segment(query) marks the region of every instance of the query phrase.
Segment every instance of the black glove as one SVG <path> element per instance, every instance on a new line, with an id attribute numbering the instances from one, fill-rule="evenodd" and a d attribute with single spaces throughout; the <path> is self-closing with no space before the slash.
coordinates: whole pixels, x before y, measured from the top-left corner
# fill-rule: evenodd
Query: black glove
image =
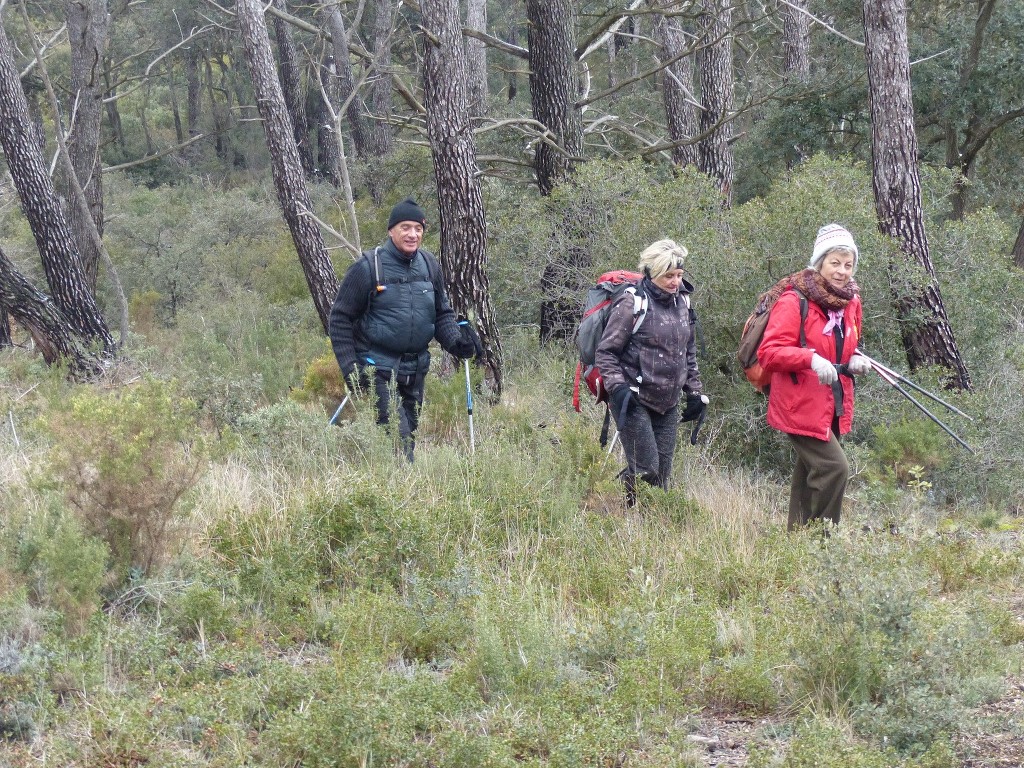
<path id="1" fill-rule="evenodd" d="M 699 393 L 688 393 L 686 396 L 686 403 L 680 419 L 681 423 L 695 420 L 699 418 L 705 410 L 709 401 L 707 397 Z"/>
<path id="2" fill-rule="evenodd" d="M 460 319 L 459 323 L 462 336 L 462 339 L 454 345 L 452 352 L 458 357 L 465 359 L 473 358 L 480 359 L 483 354 L 483 347 L 479 336 L 471 324 L 466 319 Z"/>
<path id="3" fill-rule="evenodd" d="M 680 419 L 680 423 L 691 421 L 695 421 L 690 437 L 690 445 L 696 445 L 698 434 L 705 420 L 709 398 L 705 395 L 698 393 L 688 393 L 686 405 Z"/>
<path id="4" fill-rule="evenodd" d="M 633 393 L 627 385 L 623 384 L 609 391 L 609 406 L 611 414 L 616 424 L 617 428 L 621 429 L 627 415 Z"/>

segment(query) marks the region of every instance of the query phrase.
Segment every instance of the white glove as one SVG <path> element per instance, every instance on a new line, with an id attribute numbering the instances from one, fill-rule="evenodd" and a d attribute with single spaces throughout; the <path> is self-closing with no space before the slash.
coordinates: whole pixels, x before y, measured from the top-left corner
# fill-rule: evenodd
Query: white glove
<path id="1" fill-rule="evenodd" d="M 846 368 L 854 375 L 860 375 L 867 374 L 871 369 L 871 363 L 868 357 L 858 353 L 855 353 L 851 358 Z"/>
<path id="2" fill-rule="evenodd" d="M 816 374 L 820 383 L 824 385 L 830 385 L 837 381 L 838 377 L 838 373 L 834 365 L 818 354 L 814 352 L 811 362 L 811 368 Z"/>

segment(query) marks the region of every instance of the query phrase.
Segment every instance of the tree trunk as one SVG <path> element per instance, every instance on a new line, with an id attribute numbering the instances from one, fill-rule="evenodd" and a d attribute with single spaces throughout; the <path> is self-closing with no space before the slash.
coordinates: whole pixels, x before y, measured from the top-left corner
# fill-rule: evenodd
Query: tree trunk
<path id="1" fill-rule="evenodd" d="M 576 41 L 576 13 L 572 0 L 527 0 L 531 103 L 533 116 L 553 134 L 553 142 L 543 141 L 537 143 L 534 164 L 538 186 L 542 195 L 548 195 L 556 183 L 568 176 L 583 154 L 583 129 L 581 112 L 577 106 L 579 90 L 574 53 Z"/>
<path id="2" fill-rule="evenodd" d="M 271 160 L 273 176 L 279 202 L 293 239 L 315 307 L 326 333 L 332 303 L 338 288 L 338 281 L 317 224 L 308 214 L 312 209 L 299 156 L 280 85 L 277 79 L 271 47 L 259 0 L 236 0 L 236 10 L 247 62 Z"/>
<path id="3" fill-rule="evenodd" d="M 501 349 L 490 298 L 485 265 L 486 236 L 484 207 L 466 86 L 467 68 L 457 0 L 421 0 L 422 24 L 425 32 L 423 69 L 424 101 L 427 107 L 427 128 L 437 185 L 440 216 L 441 257 L 455 312 L 473 319 L 484 344 L 485 360 L 496 395 L 500 395 L 502 384 Z"/>
<path id="4" fill-rule="evenodd" d="M 951 370 L 950 387 L 971 389 L 971 381 L 950 327 L 929 252 L 922 205 L 918 163 L 918 145 L 915 130 L 911 88 L 905 0 L 863 0 L 863 14 L 872 137 L 872 172 L 874 195 L 880 230 L 898 242 L 904 258 L 891 265 L 893 296 L 909 366 L 913 370 L 929 365 L 943 366 Z"/>
<path id="5" fill-rule="evenodd" d="M 302 68 L 300 64 L 300 58 L 292 37 L 290 25 L 282 18 L 273 16 L 279 63 L 278 70 L 282 89 L 288 114 L 291 120 L 292 128 L 302 167 L 307 178 L 312 178 L 315 171 L 315 167 L 304 98 L 302 94 Z M 274 0 L 276 8 L 288 12 L 286 0 Z"/>
<path id="6" fill-rule="evenodd" d="M 483 116 L 487 112 L 488 93 L 487 70 L 487 48 L 485 42 L 472 38 L 466 38 L 465 47 L 467 70 L 467 95 L 470 114 L 475 117 Z M 468 0 L 466 23 L 467 28 L 487 32 L 487 7 L 486 0 Z"/>
<path id="7" fill-rule="evenodd" d="M 175 69 L 172 63 L 167 66 L 168 88 L 176 140 L 178 144 L 184 143 L 186 139 L 184 125 L 182 121 L 175 74 Z"/>
<path id="8" fill-rule="evenodd" d="M 68 114 L 76 114 L 68 138 L 68 148 L 75 173 L 85 194 L 92 222 L 82 221 L 78 206 L 72 203 L 68 205 L 68 217 L 82 260 L 82 265 L 90 291 L 95 292 L 100 256 L 94 245 L 91 228 L 95 227 L 102 237 L 104 225 L 100 138 L 104 94 L 102 68 L 108 39 L 109 19 L 106 0 L 67 0 L 66 9 L 71 56 L 70 90 Z M 69 201 L 73 194 L 65 177 L 62 193 Z"/>
<path id="9" fill-rule="evenodd" d="M 201 79 L 200 72 L 201 50 L 195 41 L 189 47 L 185 55 L 186 87 L 186 98 L 187 130 L 189 139 L 200 134 L 201 100 Z"/>
<path id="10" fill-rule="evenodd" d="M 373 45 L 374 63 L 377 71 L 370 89 L 370 108 L 374 121 L 371 132 L 370 151 L 374 156 L 383 157 L 391 153 L 393 146 L 393 133 L 390 123 L 392 112 L 391 103 L 392 87 L 389 74 L 391 66 L 391 39 L 393 28 L 393 18 L 392 3 L 388 0 L 376 0 L 373 27 Z"/>
<path id="11" fill-rule="evenodd" d="M 810 59 L 809 55 L 810 39 L 810 20 L 807 11 L 808 0 L 790 0 L 790 5 L 783 6 L 783 47 L 784 51 L 783 72 L 786 79 L 802 83 L 808 81 L 810 73 Z"/>
<path id="12" fill-rule="evenodd" d="M 568 0 L 527 0 L 530 96 L 534 118 L 547 127 L 552 137 L 536 144 L 534 165 L 538 187 L 542 195 L 550 194 L 555 185 L 568 177 L 583 154 L 582 116 L 577 104 L 579 90 L 574 53 L 576 45 L 576 14 L 574 4 Z M 589 254 L 582 249 L 571 247 L 555 254 L 541 276 L 541 295 L 545 297 L 541 306 L 540 337 L 542 343 L 570 337 L 578 320 L 579 303 L 577 299 L 582 280 L 589 279 L 591 260 Z"/>
<path id="13" fill-rule="evenodd" d="M 700 133 L 705 136 L 698 144 L 698 166 L 701 171 L 714 179 L 722 193 L 724 206 L 731 207 L 734 176 L 734 161 L 729 142 L 731 131 L 730 115 L 733 99 L 733 79 L 731 16 L 732 10 L 727 0 L 701 0 L 700 24 L 702 32 L 701 47 L 697 54 L 697 63 L 700 75 L 702 106 L 700 121 Z"/>
<path id="14" fill-rule="evenodd" d="M 107 352 L 114 349 L 114 341 L 89 287 L 76 243 L 35 138 L 36 130 L 29 117 L 27 100 L 21 88 L 11 46 L 4 29 L 0 25 L 0 142 L 24 212 L 34 236 L 52 297 L 75 331 L 89 341 L 99 342 Z"/>
<path id="15" fill-rule="evenodd" d="M 8 311 L 20 325 L 28 331 L 47 364 L 65 362 L 72 376 L 86 378 L 102 371 L 102 362 L 82 346 L 81 340 L 69 320 L 46 295 L 40 292 L 23 276 L 16 269 L 0 248 L 0 325 L 6 327 L 7 345 L 10 345 L 10 332 L 7 317 Z"/>
<path id="16" fill-rule="evenodd" d="M 105 108 L 108 126 L 114 143 L 121 148 L 125 148 L 125 138 L 117 101 L 114 97 L 116 93 L 116 88 L 113 84 L 113 78 L 111 70 L 112 63 L 109 56 L 104 58 L 104 92 L 109 99 L 105 103 Z"/>
<path id="17" fill-rule="evenodd" d="M 687 47 L 684 31 L 677 17 L 655 14 L 654 19 L 654 36 L 661 47 L 665 61 L 675 60 L 660 73 L 661 89 L 666 115 L 669 137 L 674 145 L 671 152 L 672 161 L 677 168 L 697 165 L 698 154 L 696 143 L 686 143 L 699 133 L 699 115 L 697 106 L 693 100 L 694 85 L 692 56 L 679 57 Z M 666 6 L 665 0 L 648 0 L 648 6 L 655 9 Z"/>
<path id="18" fill-rule="evenodd" d="M 1011 253 L 1014 264 L 1020 268 L 1024 269 L 1024 221 L 1023 219 Z"/>
<path id="19" fill-rule="evenodd" d="M 512 102 L 515 98 L 518 91 L 518 83 L 517 68 L 514 61 L 513 66 L 508 67 L 507 82 L 507 101 Z M 517 21 L 514 18 L 509 21 L 506 32 L 505 41 L 514 46 L 518 46 L 519 32 Z"/>
<path id="20" fill-rule="evenodd" d="M 338 105 L 347 104 L 346 115 L 352 140 L 352 149 L 357 156 L 365 157 L 370 153 L 371 137 L 365 116 L 366 108 L 362 98 L 355 91 L 355 81 L 348 48 L 350 36 L 339 8 L 337 4 L 323 4 L 320 12 L 326 15 L 328 27 L 331 33 L 333 56 L 333 76 L 336 86 Z"/>
<path id="21" fill-rule="evenodd" d="M 210 105 L 210 111 L 214 124 L 215 135 L 214 139 L 216 156 L 223 162 L 230 164 L 230 159 L 228 155 L 227 118 L 225 111 L 217 100 L 210 57 L 206 57 L 203 62 L 204 68 L 205 84 Z"/>
<path id="22" fill-rule="evenodd" d="M 341 162 L 340 147 L 335 134 L 335 121 L 325 99 L 339 105 L 337 79 L 333 73 L 334 67 L 334 57 L 328 53 L 324 57 L 319 67 L 319 76 L 321 87 L 321 93 L 315 99 L 316 108 L 315 121 L 317 133 L 317 164 L 320 172 L 333 186 L 338 187 L 341 182 Z"/>
<path id="23" fill-rule="evenodd" d="M 13 341 L 12 337 L 8 310 L 4 304 L 0 301 L 0 349 L 7 348 L 13 346 Z"/>

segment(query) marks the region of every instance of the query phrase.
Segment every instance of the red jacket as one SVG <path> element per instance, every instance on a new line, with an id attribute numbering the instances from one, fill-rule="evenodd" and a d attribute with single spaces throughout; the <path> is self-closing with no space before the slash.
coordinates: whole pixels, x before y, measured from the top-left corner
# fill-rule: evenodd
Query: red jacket
<path id="1" fill-rule="evenodd" d="M 804 325 L 807 347 L 800 347 L 800 302 L 797 292 L 787 289 L 772 308 L 757 357 L 765 370 L 771 373 L 767 419 L 769 425 L 783 432 L 828 440 L 835 411 L 835 400 L 831 386 L 821 385 L 811 366 L 812 355 L 816 352 L 830 361 L 835 361 L 835 336 L 826 336 L 822 333 L 827 321 L 827 313 L 812 301 L 808 301 L 808 313 Z M 861 337 L 862 305 L 859 296 L 854 296 L 845 309 L 843 327 L 845 335 L 841 363 L 848 363 L 855 351 Z M 842 374 L 839 378 L 843 389 L 843 414 L 839 419 L 840 434 L 846 434 L 852 427 L 854 396 L 853 379 Z"/>

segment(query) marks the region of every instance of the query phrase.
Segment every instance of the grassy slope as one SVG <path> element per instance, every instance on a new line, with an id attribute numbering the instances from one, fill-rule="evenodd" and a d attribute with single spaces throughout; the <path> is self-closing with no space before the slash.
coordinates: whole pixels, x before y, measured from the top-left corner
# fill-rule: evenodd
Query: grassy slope
<path id="1" fill-rule="evenodd" d="M 956 765 L 949 738 L 970 725 L 972 708 L 1000 695 L 1003 677 L 1018 671 L 1024 628 L 1009 608 L 1023 570 L 1012 519 L 930 508 L 924 492 L 900 491 L 898 530 L 868 502 L 864 483 L 853 480 L 847 518 L 837 535 L 783 533 L 786 487 L 715 462 L 715 439 L 697 449 L 680 445 L 674 490 L 649 495 L 637 511 L 623 510 L 614 476 L 621 462 L 597 449 L 597 411 L 577 417 L 560 398 L 566 360 L 555 354 L 514 375 L 502 404 L 476 408 L 476 454 L 468 455 L 460 377 L 431 383 L 417 463 L 407 467 L 362 408 L 338 428 L 327 429 L 323 405 L 271 404 L 241 422 L 190 495 L 181 548 L 164 570 L 126 585 L 100 587 L 107 603 L 68 638 L 55 587 L 70 551 L 46 561 L 41 530 L 62 531 L 66 515 L 44 476 L 47 437 L 27 426 L 31 409 L 43 417 L 65 385 L 52 383 L 23 397 L 27 380 L 7 380 L 3 397 L 23 435 L 3 437 L 4 504 L 0 654 L 0 761 L 12 765 L 535 765 L 700 765 L 700 752 L 687 737 L 703 712 L 760 717 L 771 723 L 750 743 L 751 765 L 774 765 L 786 753 L 791 765 Z"/>

